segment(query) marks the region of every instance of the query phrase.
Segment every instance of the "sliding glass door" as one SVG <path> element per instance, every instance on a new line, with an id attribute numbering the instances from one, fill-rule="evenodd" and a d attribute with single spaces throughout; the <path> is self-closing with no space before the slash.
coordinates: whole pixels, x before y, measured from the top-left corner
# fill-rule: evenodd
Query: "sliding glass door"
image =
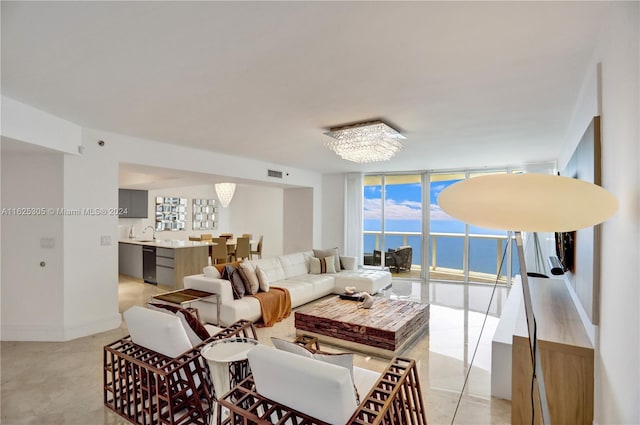
<path id="1" fill-rule="evenodd" d="M 490 172 L 431 173 L 430 178 L 430 245 L 429 279 L 445 281 L 492 283 L 497 280 L 506 284 L 518 271 L 513 255 L 515 251 L 512 247 L 512 238 L 509 232 L 467 225 L 447 215 L 437 204 L 437 198 L 441 191 L 453 184 L 467 178 L 472 178 L 483 175 L 509 172 L 506 170 Z"/>
<path id="2" fill-rule="evenodd" d="M 422 229 L 423 215 L 422 174 L 397 174 L 395 175 L 372 175 L 364 177 L 364 212 L 363 229 L 364 265 L 389 267 L 396 277 L 420 277 L 422 261 Z"/>
<path id="3" fill-rule="evenodd" d="M 466 178 L 465 173 L 430 174 L 430 212 L 429 249 L 430 253 L 429 260 L 429 279 L 441 280 L 466 281 L 467 259 L 465 253 L 467 248 L 466 229 L 465 224 L 451 217 L 440 208 L 437 202 L 439 194 L 448 187 Z"/>

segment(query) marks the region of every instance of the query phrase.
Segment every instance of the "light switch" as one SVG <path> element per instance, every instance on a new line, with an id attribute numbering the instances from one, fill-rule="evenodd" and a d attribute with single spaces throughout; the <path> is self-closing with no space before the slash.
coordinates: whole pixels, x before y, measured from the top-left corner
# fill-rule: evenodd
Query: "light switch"
<path id="1" fill-rule="evenodd" d="M 53 249 L 55 246 L 55 239 L 53 238 L 41 238 L 40 241 L 40 247 L 44 249 Z"/>
<path id="2" fill-rule="evenodd" d="M 100 238 L 100 245 L 103 246 L 107 246 L 111 245 L 111 237 L 107 235 L 102 235 Z"/>

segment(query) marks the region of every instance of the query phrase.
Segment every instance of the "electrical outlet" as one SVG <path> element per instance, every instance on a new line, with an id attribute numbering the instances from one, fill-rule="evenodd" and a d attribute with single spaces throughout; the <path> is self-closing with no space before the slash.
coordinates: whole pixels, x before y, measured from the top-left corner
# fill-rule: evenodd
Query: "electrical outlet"
<path id="1" fill-rule="evenodd" d="M 111 245 L 111 237 L 107 235 L 102 235 L 100 238 L 100 245 L 103 246 L 107 246 Z"/>
<path id="2" fill-rule="evenodd" d="M 40 238 L 40 247 L 46 249 L 53 249 L 55 246 L 55 238 L 45 237 L 44 238 Z"/>

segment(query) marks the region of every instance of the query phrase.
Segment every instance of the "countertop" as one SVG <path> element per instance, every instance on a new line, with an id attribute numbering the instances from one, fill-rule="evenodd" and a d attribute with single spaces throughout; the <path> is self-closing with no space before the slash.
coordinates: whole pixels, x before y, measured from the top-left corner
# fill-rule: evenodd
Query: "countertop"
<path id="1" fill-rule="evenodd" d="M 209 246 L 211 244 L 207 242 L 196 241 L 174 240 L 162 240 L 156 239 L 155 241 L 147 239 L 121 239 L 118 243 L 125 243 L 139 245 L 152 246 L 164 248 L 178 249 L 181 248 L 189 248 L 205 246 Z"/>

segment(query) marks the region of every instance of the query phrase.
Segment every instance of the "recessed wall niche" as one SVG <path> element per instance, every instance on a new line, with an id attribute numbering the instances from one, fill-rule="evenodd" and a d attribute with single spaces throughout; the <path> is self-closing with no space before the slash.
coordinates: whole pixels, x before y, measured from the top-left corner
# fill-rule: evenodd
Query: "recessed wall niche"
<path id="1" fill-rule="evenodd" d="M 193 216 L 192 225 L 192 230 L 211 230 L 217 228 L 217 208 L 215 199 L 193 199 L 192 216 Z"/>
<path id="2" fill-rule="evenodd" d="M 158 196 L 156 198 L 156 206 L 155 210 L 156 216 L 156 231 L 180 231 L 185 230 L 186 226 L 187 206 L 187 198 L 166 197 Z"/>

